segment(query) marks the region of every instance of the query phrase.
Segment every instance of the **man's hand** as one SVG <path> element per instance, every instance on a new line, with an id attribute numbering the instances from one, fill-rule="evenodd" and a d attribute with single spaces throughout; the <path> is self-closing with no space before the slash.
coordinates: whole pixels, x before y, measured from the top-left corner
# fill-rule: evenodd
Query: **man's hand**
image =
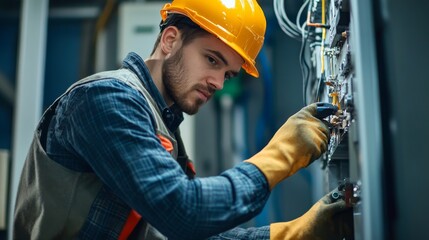
<path id="1" fill-rule="evenodd" d="M 271 190 L 278 182 L 293 174 L 301 168 L 308 166 L 311 162 L 320 157 L 322 153 L 326 151 L 329 138 L 329 130 L 325 123 L 315 117 L 317 111 L 316 104 L 311 104 L 289 118 L 286 122 L 276 133 L 267 145 L 258 153 L 246 161 L 255 165 L 263 172 L 267 179 Z"/>
<path id="2" fill-rule="evenodd" d="M 331 197 L 332 192 L 323 197 L 316 203 L 302 216 L 289 222 L 277 223 L 271 224 L 270 229 L 270 240 L 281 240 L 291 239 L 298 240 L 332 240 L 353 239 L 353 211 L 351 207 L 347 207 L 345 201 L 341 199 L 335 200 Z"/>

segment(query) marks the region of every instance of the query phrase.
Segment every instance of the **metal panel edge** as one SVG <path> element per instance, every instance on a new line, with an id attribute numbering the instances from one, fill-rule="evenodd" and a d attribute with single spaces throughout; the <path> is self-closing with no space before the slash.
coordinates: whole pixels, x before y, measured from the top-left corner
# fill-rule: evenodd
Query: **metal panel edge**
<path id="1" fill-rule="evenodd" d="M 382 175 L 382 140 L 378 76 L 377 61 L 374 28 L 373 8 L 371 0 L 351 0 L 351 6 L 355 20 L 353 25 L 356 42 L 354 43 L 356 48 L 355 55 L 355 59 L 357 94 L 358 115 L 360 123 L 358 131 L 360 136 L 360 140 L 362 165 L 362 198 L 363 204 L 362 208 L 363 216 L 363 239 L 384 239 L 383 225 L 381 177 Z"/>

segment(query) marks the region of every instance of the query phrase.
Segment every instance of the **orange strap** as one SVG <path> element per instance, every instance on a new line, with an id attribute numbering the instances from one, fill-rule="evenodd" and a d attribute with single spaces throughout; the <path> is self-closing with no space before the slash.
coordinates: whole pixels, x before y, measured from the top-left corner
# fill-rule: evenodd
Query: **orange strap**
<path id="1" fill-rule="evenodd" d="M 172 142 L 167 138 L 159 134 L 157 136 L 161 142 L 162 146 L 169 152 L 173 151 L 174 148 Z"/>
<path id="2" fill-rule="evenodd" d="M 121 240 L 126 240 L 130 235 L 140 220 L 141 219 L 141 215 L 136 212 L 135 210 L 131 210 L 131 211 L 123 228 L 118 239 Z"/>
<path id="3" fill-rule="evenodd" d="M 191 171 L 194 176 L 196 175 L 196 171 L 194 165 L 191 161 L 188 161 L 187 164 L 188 169 Z"/>

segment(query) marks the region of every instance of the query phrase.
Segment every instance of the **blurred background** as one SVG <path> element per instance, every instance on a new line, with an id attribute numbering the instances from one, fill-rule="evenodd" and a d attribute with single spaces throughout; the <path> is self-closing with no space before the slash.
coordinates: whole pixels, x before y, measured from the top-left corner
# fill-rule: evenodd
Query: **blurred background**
<path id="1" fill-rule="evenodd" d="M 429 239 L 429 233 L 423 228 L 427 225 L 429 178 L 425 171 L 429 168 L 429 159 L 425 151 L 429 147 L 428 114 L 428 76 L 425 68 L 427 64 L 429 31 L 424 22 L 429 6 L 426 1 L 374 0 L 283 0 L 258 0 L 268 21 L 265 43 L 257 59 L 260 76 L 257 80 L 243 73 L 226 83 L 224 88 L 194 116 L 187 116 L 181 129 L 189 155 L 195 163 L 198 176 L 203 177 L 216 175 L 254 154 L 263 147 L 288 117 L 310 102 L 327 101 L 344 108 L 344 126 L 332 135 L 339 139 L 324 157 L 281 183 L 273 192 L 263 212 L 244 226 L 263 226 L 272 222 L 292 220 L 307 211 L 314 202 L 345 179 L 352 182 L 357 203 L 355 207 L 355 239 Z M 75 81 L 98 71 L 117 69 L 128 52 L 133 51 L 145 58 L 149 55 L 158 32 L 160 19 L 159 10 L 168 1 L 82 0 L 0 0 L 0 239 L 11 239 L 10 233 L 15 194 L 22 166 L 36 125 L 44 110 Z M 321 83 L 329 83 L 329 78 L 335 71 L 334 67 L 344 71 L 334 80 L 348 92 L 333 91 L 332 86 L 319 88 Z M 314 27 L 307 24 L 309 13 L 313 22 L 320 22 L 324 26 Z M 352 97 L 354 103 L 346 102 L 347 97 Z M 343 68 L 349 66 L 347 74 Z M 333 50 L 332 57 L 327 49 Z M 334 94 L 341 94 L 337 100 Z"/>

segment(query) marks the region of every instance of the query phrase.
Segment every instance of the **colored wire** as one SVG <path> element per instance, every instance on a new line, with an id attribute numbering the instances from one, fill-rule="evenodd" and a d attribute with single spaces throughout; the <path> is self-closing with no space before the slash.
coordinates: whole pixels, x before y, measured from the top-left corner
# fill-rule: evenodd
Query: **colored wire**
<path id="1" fill-rule="evenodd" d="M 325 0 L 322 0 L 322 22 L 320 23 L 315 23 L 311 22 L 311 10 L 313 5 L 313 1 L 311 2 L 309 8 L 308 6 L 307 19 L 307 26 L 321 28 L 325 29 L 330 27 L 328 26 L 330 25 L 326 25 L 325 20 L 324 22 L 326 12 L 325 9 Z M 316 7 L 316 6 L 317 5 L 313 6 Z"/>

